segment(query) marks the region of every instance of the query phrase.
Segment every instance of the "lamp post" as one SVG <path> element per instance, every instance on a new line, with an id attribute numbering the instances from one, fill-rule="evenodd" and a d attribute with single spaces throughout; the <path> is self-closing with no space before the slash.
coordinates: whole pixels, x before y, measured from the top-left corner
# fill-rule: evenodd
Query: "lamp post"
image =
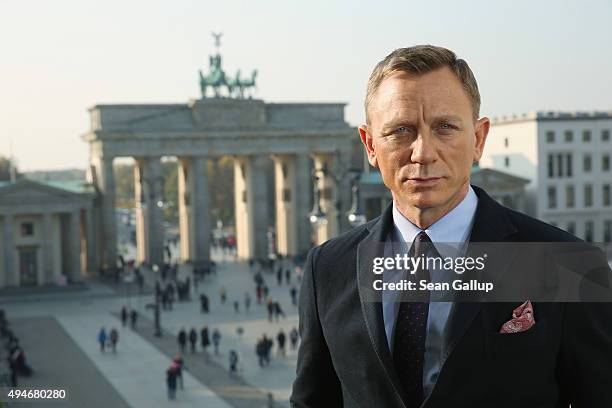
<path id="1" fill-rule="evenodd" d="M 157 291 L 158 285 L 156 282 L 156 287 L 154 292 L 155 302 L 151 304 L 147 304 L 146 307 L 148 309 L 153 309 L 154 313 L 154 336 L 158 337 L 162 337 L 160 318 L 160 313 L 159 300 L 160 294 L 158 290 Z M 151 267 L 155 275 L 155 281 L 159 283 L 159 267 L 156 263 Z"/>
<path id="2" fill-rule="evenodd" d="M 327 214 L 322 211 L 320 203 L 320 191 L 317 185 L 318 177 L 329 177 L 334 183 L 336 188 L 340 188 L 341 184 L 347 177 L 351 177 L 352 200 L 350 209 L 347 213 L 347 219 L 350 225 L 354 227 L 364 224 L 367 219 L 361 210 L 361 206 L 359 200 L 359 178 L 362 170 L 354 168 L 350 168 L 338 175 L 329 170 L 325 164 L 320 168 L 313 169 L 312 173 L 314 189 L 313 194 L 314 200 L 313 209 L 309 215 L 309 219 L 314 228 L 327 223 Z M 339 198 L 339 194 L 336 194 L 335 206 L 338 226 L 340 229 L 341 219 L 341 202 Z"/>

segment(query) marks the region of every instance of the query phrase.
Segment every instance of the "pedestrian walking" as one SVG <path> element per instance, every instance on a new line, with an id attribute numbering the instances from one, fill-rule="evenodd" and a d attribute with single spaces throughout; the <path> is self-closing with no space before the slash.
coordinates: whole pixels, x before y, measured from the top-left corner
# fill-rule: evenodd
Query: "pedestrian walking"
<path id="1" fill-rule="evenodd" d="M 168 400 L 173 400 L 176 398 L 177 378 L 177 371 L 174 365 L 171 365 L 166 371 L 166 380 L 168 395 Z"/>
<path id="2" fill-rule="evenodd" d="M 116 346 L 118 342 L 119 338 L 119 335 L 117 330 L 113 327 L 110 332 L 109 338 L 110 340 L 110 344 L 112 348 L 113 353 L 116 353 Z"/>
<path id="3" fill-rule="evenodd" d="M 263 341 L 264 361 L 266 366 L 269 366 L 270 362 L 270 355 L 273 344 L 273 341 L 267 338 L 267 337 L 264 333 L 263 337 L 262 341 Z"/>
<path id="4" fill-rule="evenodd" d="M 277 322 L 279 321 L 279 317 L 281 316 L 284 318 L 286 317 L 283 310 L 282 309 L 279 302 L 274 302 L 273 305 L 273 313 Z"/>
<path id="5" fill-rule="evenodd" d="M 105 350 L 105 346 L 107 341 L 107 335 L 106 331 L 104 327 L 102 327 L 99 332 L 98 335 L 98 341 L 100 345 L 101 351 L 102 352 L 106 351 Z"/>
<path id="6" fill-rule="evenodd" d="M 282 268 L 278 267 L 276 274 L 278 286 L 281 286 L 282 284 L 282 279 L 283 275 L 282 272 L 283 272 Z"/>
<path id="7" fill-rule="evenodd" d="M 200 338 L 201 342 L 201 346 L 204 352 L 207 352 L 207 348 L 210 344 L 210 340 L 209 335 L 208 328 L 209 327 L 205 326 L 201 329 Z"/>
<path id="8" fill-rule="evenodd" d="M 270 298 L 268 298 L 267 302 L 268 320 L 270 322 L 272 322 L 272 318 L 275 311 L 274 304 L 273 300 Z"/>
<path id="9" fill-rule="evenodd" d="M 200 296 L 200 299 L 201 313 L 209 313 L 209 299 L 206 294 L 202 293 Z"/>
<path id="10" fill-rule="evenodd" d="M 132 309 L 130 313 L 131 327 L 135 330 L 136 328 L 138 316 L 138 314 L 136 310 Z"/>
<path id="11" fill-rule="evenodd" d="M 184 328 L 181 328 L 181 329 L 178 334 L 177 339 L 179 347 L 181 353 L 185 353 L 186 342 L 187 340 L 187 336 L 186 332 Z"/>
<path id="12" fill-rule="evenodd" d="M 286 356 L 285 349 L 286 336 L 283 330 L 281 329 L 278 334 L 277 337 L 278 351 L 278 355 L 284 358 Z"/>
<path id="13" fill-rule="evenodd" d="M 294 350 L 296 349 L 297 343 L 299 338 L 299 334 L 297 329 L 295 328 L 297 327 L 293 327 L 289 334 L 291 346 L 291 349 Z"/>
<path id="14" fill-rule="evenodd" d="M 224 286 L 223 286 L 219 289 L 220 299 L 222 304 L 224 304 L 226 300 L 227 294 L 226 290 Z"/>
<path id="15" fill-rule="evenodd" d="M 249 293 L 247 292 L 245 292 L 244 300 L 244 304 L 246 313 L 248 313 L 250 309 L 251 301 L 251 297 Z"/>
<path id="16" fill-rule="evenodd" d="M 233 303 L 235 313 L 239 313 L 239 301 L 237 300 L 236 299 Z"/>
<path id="17" fill-rule="evenodd" d="M 291 272 L 289 268 L 288 267 L 285 271 L 285 277 L 287 285 L 290 285 L 291 283 Z"/>
<path id="18" fill-rule="evenodd" d="M 260 367 L 264 367 L 265 361 L 265 346 L 262 338 L 261 338 L 257 340 L 256 347 L 256 354 L 258 358 L 259 365 Z"/>
<path id="19" fill-rule="evenodd" d="M 192 354 L 195 353 L 196 346 L 197 340 L 197 334 L 196 329 L 192 327 L 189 333 L 189 340 L 191 348 L 191 352 Z"/>
<path id="20" fill-rule="evenodd" d="M 292 286 L 290 290 L 290 294 L 293 306 L 297 306 L 297 299 L 298 291 L 296 287 L 294 286 Z"/>
<path id="21" fill-rule="evenodd" d="M 175 368 L 176 372 L 177 381 L 180 386 L 181 389 L 184 389 L 183 375 L 183 370 L 186 368 L 181 353 L 178 353 L 174 359 L 173 360 L 173 364 Z"/>
<path id="22" fill-rule="evenodd" d="M 218 350 L 221 337 L 221 334 L 217 328 L 215 328 L 212 334 L 212 343 L 213 341 L 215 355 L 217 355 L 219 354 Z"/>
<path id="23" fill-rule="evenodd" d="M 229 354 L 229 359 L 230 375 L 234 375 L 237 373 L 238 361 L 238 353 L 234 350 L 232 349 Z"/>
<path id="24" fill-rule="evenodd" d="M 128 314 L 127 307 L 125 306 L 123 306 L 121 310 L 121 317 L 122 325 L 124 328 L 127 324 Z"/>

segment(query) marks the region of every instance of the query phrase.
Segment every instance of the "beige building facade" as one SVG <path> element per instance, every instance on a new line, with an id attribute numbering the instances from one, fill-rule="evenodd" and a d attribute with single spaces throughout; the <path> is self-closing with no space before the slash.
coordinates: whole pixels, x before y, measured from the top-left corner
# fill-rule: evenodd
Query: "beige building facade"
<path id="1" fill-rule="evenodd" d="M 29 286 L 41 286 L 49 284 L 64 284 L 81 281 L 85 270 L 94 270 L 96 262 L 94 248 L 89 244 L 93 242 L 93 207 L 95 194 L 85 187 L 67 183 L 53 185 L 27 180 L 21 180 L 14 183 L 0 183 L 0 262 L 0 287 Z"/>

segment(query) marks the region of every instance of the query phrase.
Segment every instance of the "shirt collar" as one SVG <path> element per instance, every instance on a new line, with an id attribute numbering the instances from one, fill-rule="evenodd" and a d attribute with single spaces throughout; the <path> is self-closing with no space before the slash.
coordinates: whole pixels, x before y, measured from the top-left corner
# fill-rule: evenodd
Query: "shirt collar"
<path id="1" fill-rule="evenodd" d="M 429 227 L 425 231 L 433 243 L 464 243 L 468 239 L 478 203 L 478 198 L 471 186 L 469 186 L 468 192 L 462 201 L 449 212 Z M 396 236 L 408 244 L 412 243 L 414 239 L 421 229 L 405 218 L 397 208 L 394 201 L 393 206 L 392 213 L 395 232 Z M 444 249 L 438 248 L 443 256 Z"/>

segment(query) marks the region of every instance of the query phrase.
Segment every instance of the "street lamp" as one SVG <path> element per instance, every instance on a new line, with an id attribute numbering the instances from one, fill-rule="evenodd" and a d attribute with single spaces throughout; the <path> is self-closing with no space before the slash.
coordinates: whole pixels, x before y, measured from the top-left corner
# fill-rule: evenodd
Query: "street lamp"
<path id="1" fill-rule="evenodd" d="M 351 183 L 352 197 L 351 207 L 347 214 L 347 218 L 350 225 L 354 227 L 366 223 L 366 216 L 362 213 L 359 201 L 359 188 L 358 181 L 361 170 L 354 168 L 350 168 L 338 175 L 330 171 L 324 162 L 321 168 L 312 170 L 314 189 L 314 198 L 313 209 L 309 215 L 309 220 L 313 226 L 323 225 L 327 223 L 327 215 L 322 210 L 320 204 L 320 191 L 317 185 L 318 177 L 328 177 L 335 182 L 336 189 L 340 187 L 343 180 L 347 177 L 352 177 Z M 340 229 L 341 213 L 340 209 L 341 203 L 339 198 L 339 194 L 337 194 L 335 204 L 338 226 Z M 318 175 L 320 172 L 321 176 Z"/>
<path id="2" fill-rule="evenodd" d="M 359 174 L 352 178 L 352 185 L 351 189 L 352 193 L 352 204 L 350 209 L 347 215 L 349 223 L 352 227 L 357 227 L 366 223 L 367 219 L 361 208 L 360 194 L 359 185 Z"/>
<path id="3" fill-rule="evenodd" d="M 313 198 L 314 196 L 313 204 L 313 208 L 309 215 L 309 219 L 310 223 L 314 226 L 318 226 L 327 223 L 327 219 L 325 214 L 322 210 L 320 204 L 320 192 L 317 186 L 318 177 L 316 174 L 316 170 L 313 169 L 313 173 L 312 173 L 314 181 L 313 186 Z"/>
<path id="4" fill-rule="evenodd" d="M 154 336 L 158 337 L 162 336 L 160 319 L 160 315 L 159 298 L 160 294 L 157 289 L 159 284 L 156 284 L 156 288 L 154 293 L 155 301 L 154 303 L 145 305 L 147 309 L 153 309 L 154 313 Z M 153 264 L 152 269 L 155 275 L 156 282 L 159 282 L 159 267 L 157 264 Z"/>

